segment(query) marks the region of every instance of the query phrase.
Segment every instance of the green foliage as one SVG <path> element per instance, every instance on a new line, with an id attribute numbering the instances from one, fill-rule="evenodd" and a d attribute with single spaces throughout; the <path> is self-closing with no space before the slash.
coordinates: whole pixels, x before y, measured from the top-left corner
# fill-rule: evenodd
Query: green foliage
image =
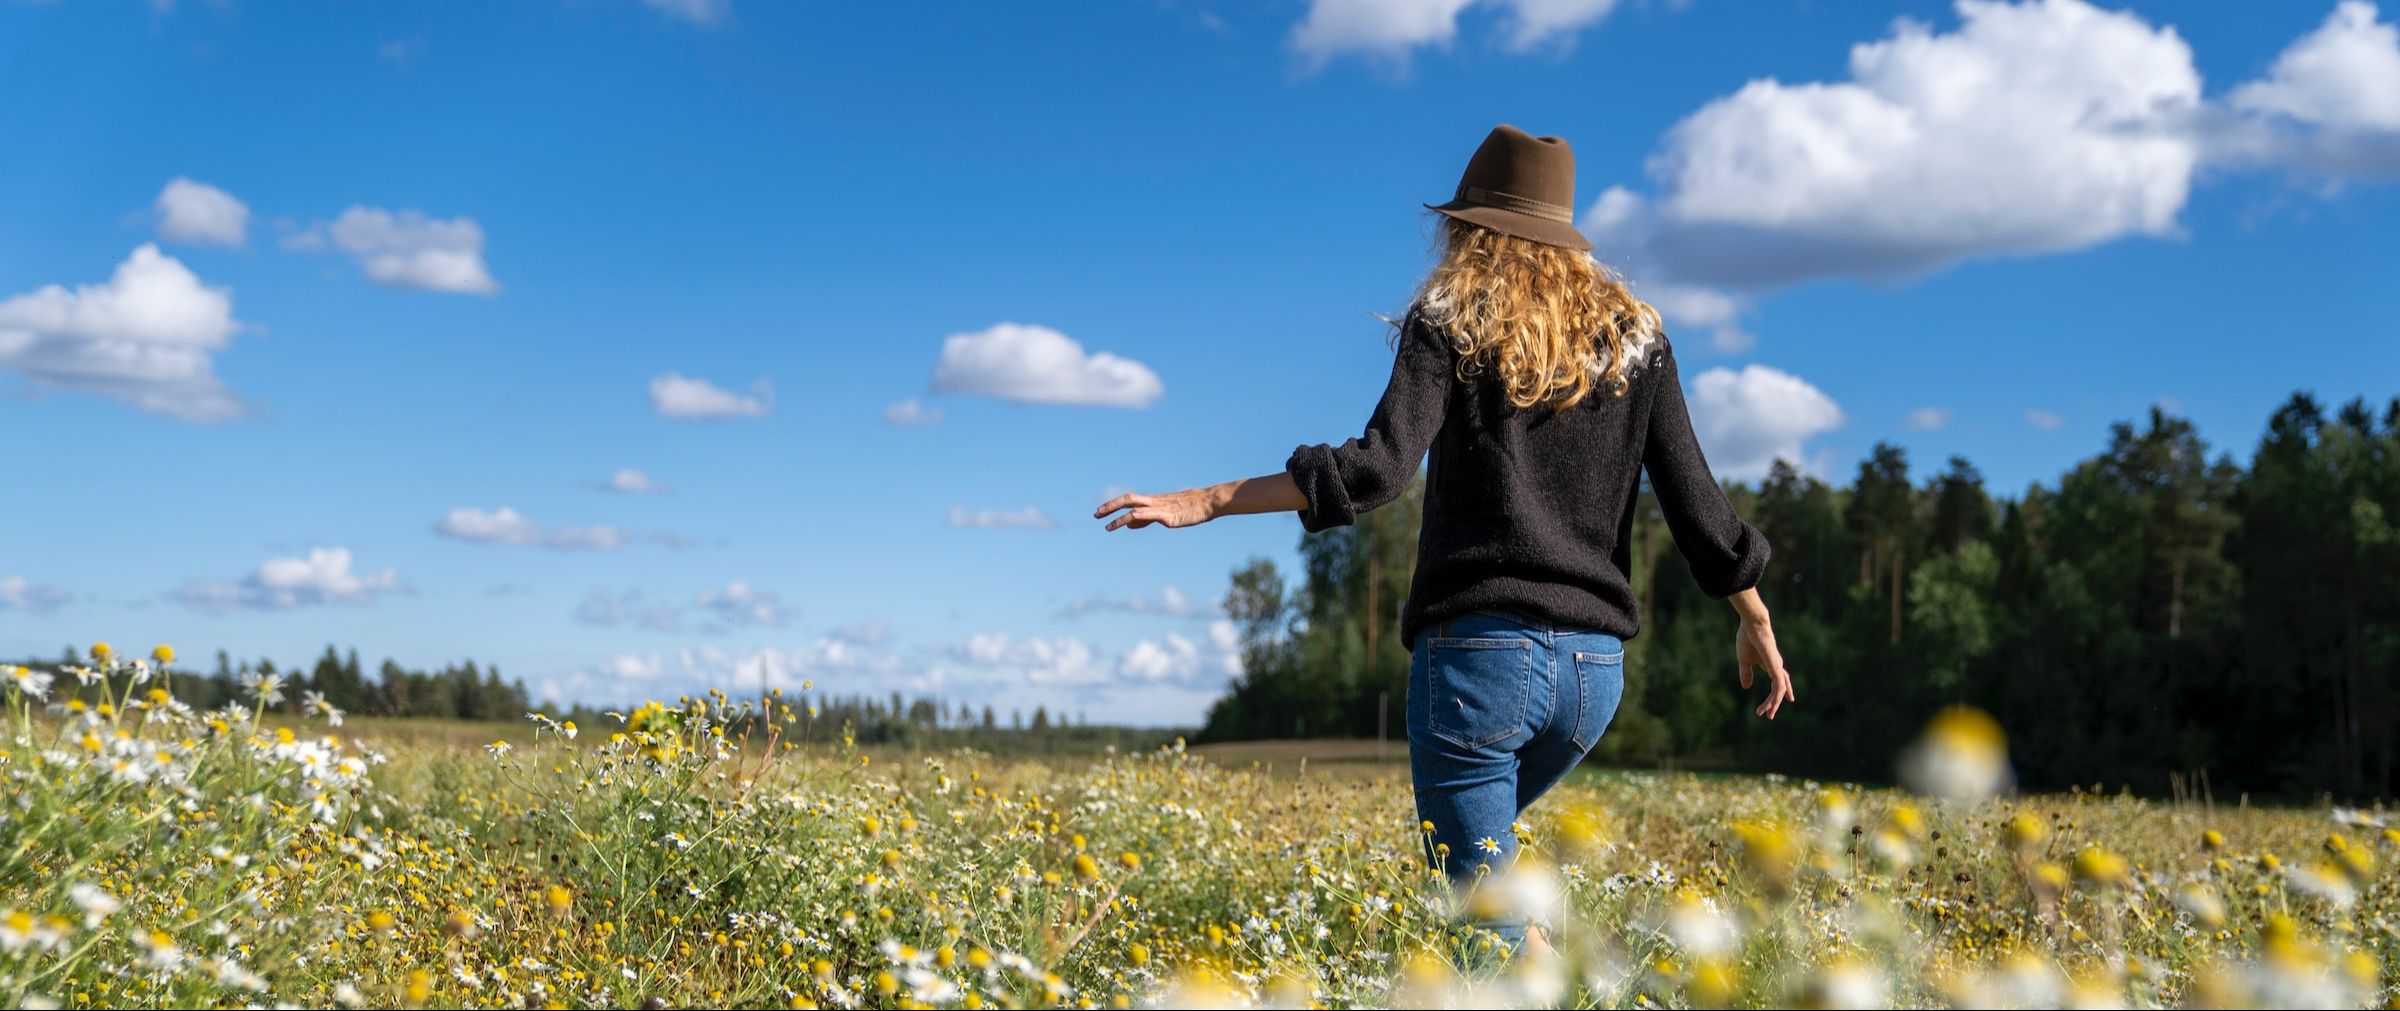
<path id="1" fill-rule="evenodd" d="M 1972 463 L 1954 456 L 1932 480 L 1916 485 L 1903 449 L 1877 444 L 1845 487 L 1833 487 L 1780 461 L 1757 487 L 1729 486 L 1732 501 L 1776 546 L 1761 589 L 1801 700 L 1771 725 L 1749 717 L 1735 686 L 1731 616 L 1686 577 L 1652 497 L 1640 495 L 1628 554 L 1645 634 L 1629 640 L 1627 701 L 1597 753 L 1605 760 L 1639 764 L 1721 764 L 1804 775 L 1882 779 L 1906 737 L 1940 706 L 1964 701 L 1992 711 L 2010 731 L 2019 781 L 2036 788 L 2101 783 L 2159 793 L 2204 775 L 2211 790 L 2363 797 L 2400 794 L 2400 554 L 2400 398 L 2378 414 L 2356 401 L 2329 417 L 2310 395 L 2297 394 L 2274 414 L 2247 470 L 2210 450 L 2189 421 L 2153 409 L 2141 425 L 2118 423 L 2101 453 L 2014 497 L 1992 497 Z M 1397 607 L 1415 527 L 1414 496 L 1403 523 L 1372 513 L 1358 527 L 1304 536 L 1305 577 L 1292 587 L 1263 559 L 1239 571 L 1227 607 L 1244 629 L 1245 675 L 1210 715 L 1208 738 L 1371 734 L 1386 692 L 1398 737 L 1407 657 L 1397 647 Z"/>

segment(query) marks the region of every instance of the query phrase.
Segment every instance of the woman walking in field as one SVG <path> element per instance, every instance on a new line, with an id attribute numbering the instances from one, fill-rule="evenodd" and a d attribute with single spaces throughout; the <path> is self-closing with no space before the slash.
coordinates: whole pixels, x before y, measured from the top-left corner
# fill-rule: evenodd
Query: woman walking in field
<path id="1" fill-rule="evenodd" d="M 1493 130 L 1469 161 L 1453 201 L 1430 208 L 1446 216 L 1438 260 L 1399 323 L 1392 377 L 1362 436 L 1339 445 L 1299 446 L 1280 473 L 1168 494 L 1122 494 L 1097 508 L 1108 527 L 1189 526 L 1227 515 L 1295 511 L 1310 532 L 1343 525 L 1401 495 L 1430 453 L 1418 559 L 1402 615 L 1402 636 L 1413 652 L 1405 707 L 1418 815 L 1429 824 L 1428 858 L 1462 888 L 1506 867 L 1516 854 L 1515 821 L 1593 748 L 1619 708 L 1625 641 L 1639 630 L 1629 571 L 1629 542 L 1640 474 L 1646 470 L 1680 552 L 1704 591 L 1730 601 L 1740 620 L 1734 647 L 1741 686 L 1763 670 L 1770 683 L 1755 713 L 1770 718 L 1794 695 L 1756 586 L 1770 553 L 1763 535 L 1737 517 L 1709 470 L 1690 424 L 1673 354 L 1656 313 L 1589 253 L 1590 243 L 1572 226 L 1573 160 L 1567 143 L 1504 125 Z M 1518 948 L 1528 943 L 1524 922 L 1506 917 L 1484 924 Z"/>

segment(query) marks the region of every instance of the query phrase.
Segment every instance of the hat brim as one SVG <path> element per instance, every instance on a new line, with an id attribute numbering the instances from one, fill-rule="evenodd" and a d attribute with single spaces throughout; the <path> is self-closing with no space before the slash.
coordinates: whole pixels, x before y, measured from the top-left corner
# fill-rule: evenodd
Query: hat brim
<path id="1" fill-rule="evenodd" d="M 1593 248 L 1590 240 L 1571 224 L 1507 209 L 1459 200 L 1439 205 L 1427 204 L 1427 208 L 1452 218 L 1524 239 L 1581 251 L 1588 251 Z"/>

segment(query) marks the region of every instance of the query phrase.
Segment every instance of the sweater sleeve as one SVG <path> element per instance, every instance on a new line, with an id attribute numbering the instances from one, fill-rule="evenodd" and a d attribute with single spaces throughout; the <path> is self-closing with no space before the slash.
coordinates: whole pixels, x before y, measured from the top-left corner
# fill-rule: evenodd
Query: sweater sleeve
<path id="1" fill-rule="evenodd" d="M 1305 529 L 1312 532 L 1353 523 L 1358 514 L 1395 500 L 1408 488 L 1442 423 L 1454 374 L 1453 352 L 1442 334 L 1413 311 L 1403 323 L 1391 378 L 1362 435 L 1338 445 L 1300 445 L 1289 458 L 1285 466 L 1307 501 L 1299 514 Z"/>
<path id="2" fill-rule="evenodd" d="M 1757 585 L 1772 551 L 1766 538 L 1754 527 L 1739 518 L 1709 468 L 1695 436 L 1672 351 L 1663 337 L 1650 357 L 1650 383 L 1654 384 L 1643 462 L 1675 542 L 1699 586 L 1712 597 L 1723 598 Z"/>

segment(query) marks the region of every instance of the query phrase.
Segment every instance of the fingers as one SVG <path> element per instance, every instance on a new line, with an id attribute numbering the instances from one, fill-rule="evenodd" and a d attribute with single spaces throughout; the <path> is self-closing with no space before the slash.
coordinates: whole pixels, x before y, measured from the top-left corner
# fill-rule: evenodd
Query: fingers
<path id="1" fill-rule="evenodd" d="M 1125 528 L 1139 529 L 1164 519 L 1161 510 L 1145 505 L 1136 507 L 1112 520 L 1104 529 L 1110 531 Z"/>
<path id="2" fill-rule="evenodd" d="M 1737 674 L 1740 687 L 1745 690 L 1752 688 L 1754 684 L 1753 665 L 1746 661 L 1737 660 L 1738 669 Z"/>
<path id="3" fill-rule="evenodd" d="M 1150 496 L 1138 493 L 1126 493 L 1111 499 L 1099 506 L 1094 513 L 1094 518 L 1100 518 L 1118 510 L 1150 504 Z"/>

